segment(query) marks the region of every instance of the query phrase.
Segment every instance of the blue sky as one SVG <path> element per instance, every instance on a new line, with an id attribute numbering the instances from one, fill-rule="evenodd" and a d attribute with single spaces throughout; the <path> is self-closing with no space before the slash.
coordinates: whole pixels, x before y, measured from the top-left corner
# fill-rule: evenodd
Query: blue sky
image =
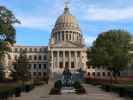
<path id="1" fill-rule="evenodd" d="M 83 34 L 85 39 L 85 43 L 90 46 L 92 43 L 100 33 L 111 29 L 123 29 L 129 31 L 132 35 L 133 33 L 133 0 L 70 0 L 70 4 L 69 5 L 71 12 L 77 19 L 80 25 Z M 21 45 L 48 45 L 48 43 L 51 33 L 51 31 L 54 26 L 54 24 L 59 15 L 63 14 L 64 4 L 64 0 L 0 0 L 0 5 L 6 6 L 8 9 L 12 10 L 16 17 L 21 21 L 21 25 L 15 25 L 17 34 L 16 38 L 17 42 L 16 44 Z"/>

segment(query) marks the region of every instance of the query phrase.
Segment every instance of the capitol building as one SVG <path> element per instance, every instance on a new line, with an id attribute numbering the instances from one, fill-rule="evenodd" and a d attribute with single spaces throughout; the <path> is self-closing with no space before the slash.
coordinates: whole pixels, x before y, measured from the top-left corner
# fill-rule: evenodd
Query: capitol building
<path id="1" fill-rule="evenodd" d="M 51 35 L 48 46 L 24 46 L 14 45 L 12 48 L 12 52 L 10 53 L 11 57 L 10 61 L 8 62 L 15 62 L 18 58 L 20 54 L 21 51 L 24 50 L 26 51 L 27 58 L 29 59 L 29 66 L 32 78 L 36 78 L 36 76 L 43 77 L 47 74 L 48 71 L 50 71 L 51 75 L 62 74 L 65 68 L 69 68 L 69 69 L 72 73 L 76 73 L 79 69 L 81 69 L 85 72 L 85 76 L 92 77 L 100 77 L 98 78 L 104 77 L 108 77 L 112 74 L 104 68 L 95 68 L 89 65 L 87 65 L 87 55 L 86 50 L 87 52 L 87 48 L 85 45 L 83 37 L 83 33 L 81 31 L 80 26 L 77 21 L 75 17 L 75 16 L 72 15 L 68 6 L 66 5 L 64 9 L 64 10 L 63 14 L 59 16 L 57 20 L 53 29 L 52 30 Z M 10 72 L 8 71 L 8 68 L 7 67 L 6 72 Z M 8 77 L 8 73 L 7 74 Z"/>

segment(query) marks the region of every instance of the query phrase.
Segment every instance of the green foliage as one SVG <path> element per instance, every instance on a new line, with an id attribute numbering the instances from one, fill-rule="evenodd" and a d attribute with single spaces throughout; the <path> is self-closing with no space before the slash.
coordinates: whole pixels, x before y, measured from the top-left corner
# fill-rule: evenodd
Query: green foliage
<path id="1" fill-rule="evenodd" d="M 77 89 L 81 88 L 81 83 L 79 81 L 75 81 L 77 82 L 74 82 L 73 86 L 76 90 Z"/>
<path id="2" fill-rule="evenodd" d="M 85 94 L 86 92 L 85 88 L 83 87 L 79 81 L 75 81 L 73 85 L 73 86 L 75 89 L 76 94 Z"/>
<path id="3" fill-rule="evenodd" d="M 101 67 L 106 67 L 108 69 L 112 71 L 116 74 L 118 74 L 119 71 L 125 69 L 123 68 L 127 67 L 130 61 L 129 50 L 130 52 L 129 46 L 130 48 L 131 37 L 129 33 L 125 31 L 121 30 L 111 30 L 107 32 L 101 33 L 98 37 L 91 48 L 92 49 L 87 51 L 89 62 L 92 65 L 98 67 L 103 66 Z"/>
<path id="4" fill-rule="evenodd" d="M 4 55 L 7 54 L 8 54 L 8 53 L 11 49 L 10 50 L 10 46 L 14 44 L 15 42 L 16 31 L 13 25 L 13 24 L 18 23 L 20 23 L 16 18 L 12 12 L 4 7 L 5 6 L 0 6 L 0 66 L 2 70 L 3 68 L 4 70 L 4 66 L 2 64 L 2 60 Z M 0 73 L 2 76 L 3 71 L 1 70 Z"/>
<path id="5" fill-rule="evenodd" d="M 62 87 L 62 82 L 63 81 L 59 80 L 55 82 L 54 87 L 55 88 L 61 89 Z"/>
<path id="6" fill-rule="evenodd" d="M 19 58 L 17 60 L 15 64 L 14 62 L 14 67 L 15 71 L 12 72 L 12 75 L 15 80 L 19 80 L 26 81 L 30 79 L 30 75 L 29 66 L 28 60 L 29 61 L 26 56 L 26 52 L 24 51 L 23 50 L 20 54 Z"/>
<path id="7" fill-rule="evenodd" d="M 49 94 L 52 95 L 60 95 L 61 93 L 61 89 L 63 85 L 62 86 L 62 81 L 61 80 L 57 80 L 55 83 L 53 88 L 51 89 Z"/>

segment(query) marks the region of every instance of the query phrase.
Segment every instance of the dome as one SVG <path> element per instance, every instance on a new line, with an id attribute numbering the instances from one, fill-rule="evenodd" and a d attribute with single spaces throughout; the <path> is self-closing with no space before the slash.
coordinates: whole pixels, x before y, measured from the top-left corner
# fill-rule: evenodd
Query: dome
<path id="1" fill-rule="evenodd" d="M 69 8 L 66 7 L 64 10 L 64 13 L 60 16 L 59 17 L 56 22 L 54 29 L 54 31 L 59 30 L 57 29 L 64 30 L 67 28 L 67 29 L 80 31 L 80 28 L 78 23 L 75 17 L 71 14 L 70 15 Z"/>
<path id="2" fill-rule="evenodd" d="M 79 47 L 83 46 L 82 39 L 83 41 L 83 37 L 81 32 L 80 27 L 76 19 L 69 11 L 69 10 L 68 6 L 65 6 L 63 14 L 59 16 L 56 22 L 51 34 L 50 45 L 53 47 L 64 47 L 64 45 L 67 47 L 74 47 L 79 46 Z"/>

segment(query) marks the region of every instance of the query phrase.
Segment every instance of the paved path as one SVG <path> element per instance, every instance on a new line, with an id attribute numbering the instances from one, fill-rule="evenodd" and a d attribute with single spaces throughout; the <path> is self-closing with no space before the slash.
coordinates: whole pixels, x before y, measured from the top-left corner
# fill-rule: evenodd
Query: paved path
<path id="1" fill-rule="evenodd" d="M 56 95 L 58 96 L 54 95 L 51 96 L 49 95 L 48 94 L 50 90 L 53 85 L 54 84 L 50 82 L 49 85 L 46 85 L 35 88 L 34 90 L 29 93 L 25 94 L 24 92 L 20 98 L 16 98 L 15 100 L 126 100 L 128 99 L 121 98 L 116 94 L 111 93 L 107 93 L 103 91 L 99 88 L 98 87 L 84 84 L 85 87 L 87 91 L 87 94 L 85 95 L 68 94 Z"/>

